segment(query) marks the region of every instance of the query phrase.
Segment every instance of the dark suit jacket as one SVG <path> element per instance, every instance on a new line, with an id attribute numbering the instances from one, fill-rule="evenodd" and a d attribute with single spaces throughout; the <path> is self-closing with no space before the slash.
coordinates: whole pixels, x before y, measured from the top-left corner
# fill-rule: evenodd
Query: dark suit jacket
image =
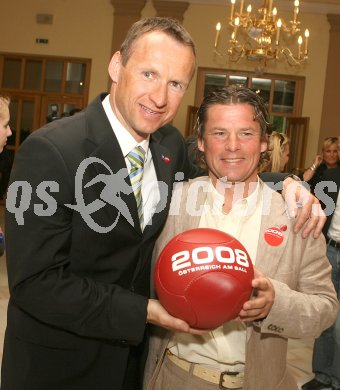
<path id="1" fill-rule="evenodd" d="M 134 195 L 121 193 L 121 187 L 113 183 L 112 200 L 117 200 L 118 194 L 128 207 L 134 222 L 134 226 L 111 204 L 100 201 L 100 194 L 108 188 L 103 181 L 85 187 L 94 177 L 108 178 L 126 166 L 123 155 L 101 104 L 102 95 L 89 105 L 87 109 L 75 116 L 58 120 L 33 133 L 22 145 L 17 154 L 13 168 L 10 183 L 22 181 L 23 195 L 18 190 L 18 199 L 26 205 L 20 219 L 15 204 L 15 188 L 11 185 L 7 200 L 6 227 L 8 273 L 10 292 L 2 371 L 2 389 L 48 390 L 121 389 L 130 348 L 142 343 L 146 328 L 146 312 L 149 289 L 150 259 L 155 241 L 165 221 L 176 171 L 183 171 L 186 175 L 195 176 L 190 170 L 184 141 L 178 130 L 170 126 L 163 127 L 150 137 L 150 146 L 157 175 L 168 187 L 168 191 L 163 197 L 165 207 L 153 217 L 152 223 L 141 232 Z M 94 223 L 101 227 L 107 227 L 118 221 L 111 231 L 100 233 L 89 226 L 82 213 L 67 206 L 81 203 L 76 189 L 81 188 L 84 205 L 93 204 L 95 211 L 89 215 Z M 84 170 L 82 179 L 75 180 L 77 170 L 83 160 L 93 157 L 92 163 Z M 43 194 L 41 183 L 50 181 L 51 189 Z M 52 196 L 57 202 L 48 202 L 48 196 Z M 163 158 L 169 156 L 170 164 Z"/>
<path id="2" fill-rule="evenodd" d="M 333 216 L 333 212 L 330 213 L 329 211 L 331 207 L 336 205 L 339 192 L 340 182 L 340 167 L 336 167 L 338 168 L 333 168 L 325 170 L 323 174 L 323 182 L 332 181 L 335 185 L 331 188 L 327 186 L 320 194 L 316 193 L 316 196 L 320 199 L 324 206 L 327 217 L 326 223 L 323 228 L 323 233 L 327 238 L 327 233 L 331 223 Z M 323 198 L 325 193 L 329 198 Z M 332 203 L 330 205 L 330 199 Z"/>

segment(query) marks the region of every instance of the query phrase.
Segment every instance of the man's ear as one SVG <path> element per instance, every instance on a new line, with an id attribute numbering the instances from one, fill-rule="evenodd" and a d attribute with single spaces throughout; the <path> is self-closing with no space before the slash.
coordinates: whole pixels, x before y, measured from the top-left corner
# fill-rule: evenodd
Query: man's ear
<path id="1" fill-rule="evenodd" d="M 110 63 L 109 62 L 108 72 L 112 81 L 115 83 L 119 82 L 118 81 L 118 78 L 121 65 L 121 55 L 119 51 L 117 51 L 112 57 Z"/>
<path id="2" fill-rule="evenodd" d="M 261 153 L 265 152 L 267 150 L 268 146 L 268 138 L 266 135 L 266 139 L 261 141 Z"/>
<path id="3" fill-rule="evenodd" d="M 204 142 L 203 138 L 199 137 L 198 136 L 197 143 L 198 150 L 204 153 Z"/>

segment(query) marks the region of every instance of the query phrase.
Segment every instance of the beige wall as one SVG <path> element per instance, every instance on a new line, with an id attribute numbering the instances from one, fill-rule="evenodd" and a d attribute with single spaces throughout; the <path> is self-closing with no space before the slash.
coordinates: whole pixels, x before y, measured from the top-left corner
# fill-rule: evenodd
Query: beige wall
<path id="1" fill-rule="evenodd" d="M 329 57 L 326 72 L 326 76 L 324 93 L 322 117 L 320 129 L 319 143 L 320 151 L 325 137 L 340 135 L 339 112 L 340 81 L 339 76 L 340 50 L 340 15 L 336 15 L 332 14 L 327 16 L 331 26 L 330 31 L 329 53 L 333 53 Z"/>
<path id="2" fill-rule="evenodd" d="M 2 20 L 0 24 L 1 50 L 9 52 L 69 56 L 91 58 L 92 62 L 90 93 L 89 100 L 93 99 L 99 92 L 107 90 L 108 77 L 107 72 L 107 66 L 110 59 L 112 29 L 114 21 L 113 16 L 113 8 L 110 0 L 95 1 L 91 0 L 56 0 L 52 1 L 40 0 L 23 1 L 19 0 L 13 0 L 1 3 L 1 10 Z M 303 110 L 303 116 L 310 116 L 310 128 L 306 164 L 312 162 L 317 149 L 321 118 L 329 37 L 329 25 L 326 15 L 316 14 L 307 14 L 302 11 L 300 15 L 303 27 L 308 26 L 311 32 L 310 45 L 310 57 L 308 65 L 301 69 L 292 68 L 281 64 L 268 66 L 268 71 L 272 73 L 296 74 L 306 76 L 305 96 Z M 254 69 L 254 64 L 247 64 L 243 62 L 233 64 L 214 61 L 212 50 L 215 33 L 214 26 L 224 15 L 228 15 L 228 10 L 225 6 L 191 4 L 184 15 L 184 25 L 188 29 L 197 45 L 198 59 L 199 66 L 214 67 L 224 67 L 236 69 L 249 70 Z M 179 129 L 184 130 L 187 105 L 193 104 L 196 80 L 194 78 L 174 123 Z M 35 18 L 36 13 L 48 13 L 54 15 L 54 25 L 40 25 L 36 23 Z M 142 17 L 155 15 L 155 10 L 151 0 L 149 0 L 142 12 Z M 39 45 L 34 42 L 37 37 L 50 39 L 48 45 Z M 284 18 L 289 19 L 289 14 L 283 14 Z"/>
<path id="3" fill-rule="evenodd" d="M 107 66 L 110 58 L 110 54 L 113 19 L 113 10 L 110 0 L 102 0 L 98 1 L 90 0 L 56 0 L 52 1 L 40 0 L 12 0 L 10 1 L 1 1 L 0 10 L 1 14 L 0 33 L 0 50 L 7 52 L 68 56 L 88 58 L 92 59 L 91 83 L 90 88 L 90 100 L 100 92 L 107 89 Z M 54 20 L 53 25 L 41 25 L 36 23 L 36 13 L 54 14 Z M 36 38 L 49 38 L 48 45 L 34 43 Z"/>

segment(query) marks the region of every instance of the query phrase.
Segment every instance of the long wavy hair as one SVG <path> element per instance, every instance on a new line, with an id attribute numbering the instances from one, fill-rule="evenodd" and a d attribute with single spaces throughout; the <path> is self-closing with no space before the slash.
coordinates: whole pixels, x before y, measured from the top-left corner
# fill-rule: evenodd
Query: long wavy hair
<path id="1" fill-rule="evenodd" d="M 285 150 L 287 145 L 289 145 L 289 139 L 286 134 L 273 131 L 268 139 L 268 146 L 267 151 L 263 153 L 262 160 L 259 165 L 259 172 L 280 172 L 282 168 L 282 164 L 283 154 Z"/>

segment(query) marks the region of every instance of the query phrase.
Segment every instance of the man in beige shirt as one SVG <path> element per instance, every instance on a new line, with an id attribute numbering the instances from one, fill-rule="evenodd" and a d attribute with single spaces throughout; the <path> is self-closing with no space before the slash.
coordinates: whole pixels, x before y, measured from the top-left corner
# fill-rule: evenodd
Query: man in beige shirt
<path id="1" fill-rule="evenodd" d="M 198 112 L 198 149 L 202 154 L 209 172 L 209 177 L 202 177 L 177 186 L 173 195 L 169 217 L 155 248 L 153 259 L 154 263 L 164 246 L 176 235 L 189 229 L 203 227 L 219 229 L 236 237 L 246 248 L 255 266 L 255 276 L 251 284 L 256 292 L 253 298 L 245 303 L 236 320 L 230 321 L 211 331 L 194 334 L 168 332 L 161 328 L 154 327 L 151 339 L 149 356 L 145 373 L 144 387 L 148 390 L 211 390 L 224 388 L 228 389 L 265 390 L 273 389 L 288 390 L 297 389 L 296 383 L 286 366 L 287 338 L 316 337 L 334 321 L 338 304 L 330 276 L 330 267 L 326 254 L 324 237 L 304 239 L 293 233 L 293 221 L 288 218 L 281 196 L 272 191 L 258 178 L 257 169 L 261 156 L 267 149 L 267 135 L 269 131 L 269 115 L 264 103 L 258 95 L 247 88 L 231 86 L 211 93 L 204 100 Z M 266 231 L 273 228 L 281 229 L 283 239 L 280 245 L 274 245 L 270 240 L 266 240 Z"/>

